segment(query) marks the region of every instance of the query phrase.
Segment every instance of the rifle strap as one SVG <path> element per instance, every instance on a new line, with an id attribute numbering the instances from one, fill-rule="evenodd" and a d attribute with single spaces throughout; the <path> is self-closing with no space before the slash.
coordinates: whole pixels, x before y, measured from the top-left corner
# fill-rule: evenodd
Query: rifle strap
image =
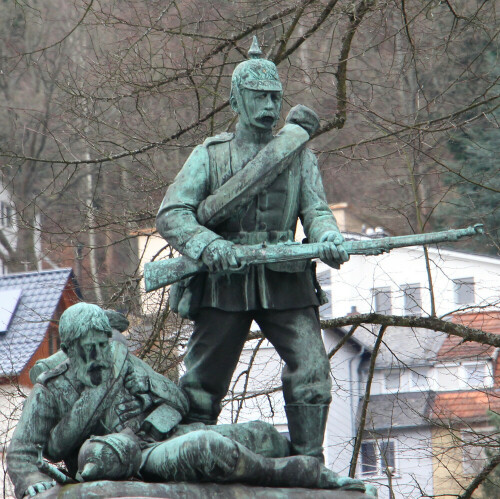
<path id="1" fill-rule="evenodd" d="M 300 125 L 286 124 L 272 141 L 259 151 L 257 155 L 212 194 L 199 204 L 197 215 L 199 223 L 208 227 L 214 227 L 234 214 L 235 210 L 247 204 L 252 198 L 268 188 L 281 173 L 292 164 L 296 156 L 309 139 L 309 135 Z"/>

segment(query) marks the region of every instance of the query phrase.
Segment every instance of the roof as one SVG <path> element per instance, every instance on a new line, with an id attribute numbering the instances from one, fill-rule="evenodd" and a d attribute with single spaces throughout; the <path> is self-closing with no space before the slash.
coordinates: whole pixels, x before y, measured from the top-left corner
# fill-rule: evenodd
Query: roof
<path id="1" fill-rule="evenodd" d="M 500 390 L 483 391 L 475 390 L 473 391 L 447 392 L 437 394 L 432 409 L 431 418 L 435 420 L 461 420 L 466 421 L 471 420 L 475 422 L 488 419 L 488 411 L 500 412 Z"/>
<path id="2" fill-rule="evenodd" d="M 427 329 L 420 328 L 390 327 L 385 331 L 383 341 L 376 362 L 376 368 L 384 368 L 409 365 L 415 366 L 420 365 L 429 364 L 431 360 L 435 358 L 447 336 L 446 334 Z M 375 328 L 373 334 L 369 329 L 358 328 L 354 336 L 363 344 L 368 345 L 372 348 L 376 340 L 378 328 Z"/>
<path id="3" fill-rule="evenodd" d="M 348 338 L 347 343 L 349 343 L 356 347 L 356 349 L 365 351 L 370 354 L 373 350 L 372 346 L 364 343 L 358 338 L 353 335 Z M 348 333 L 347 329 L 336 327 L 334 328 L 328 328 L 323 330 L 327 334 L 336 334 L 339 339 L 345 337 Z"/>
<path id="4" fill-rule="evenodd" d="M 426 392 L 399 393 L 378 395 L 372 395 L 368 406 L 365 430 L 370 432 L 384 430 L 391 428 L 393 429 L 424 426 L 429 424 L 429 417 L 435 396 L 435 392 L 426 391 Z M 358 409 L 361 410 L 361 403 Z"/>
<path id="5" fill-rule="evenodd" d="M 492 358 L 496 349 L 492 346 L 480 344 L 475 342 L 464 342 L 462 338 L 452 335 L 445 339 L 437 355 L 437 359 L 441 361 L 454 360 L 463 360 L 468 359 L 473 360 L 479 358 Z M 495 334 L 500 334 L 500 312 L 494 311 L 483 311 L 460 314 L 454 314 L 451 320 L 455 323 Z"/>
<path id="6" fill-rule="evenodd" d="M 473 328 L 480 329 L 486 332 L 496 333 L 500 333 L 500 311 L 493 310 L 487 311 L 460 313 L 453 314 L 451 318 L 452 322 Z"/>
<path id="7" fill-rule="evenodd" d="M 20 299 L 15 310 L 6 333 L 0 334 L 0 376 L 10 376 L 19 374 L 34 354 L 43 340 L 51 320 L 53 318 L 65 287 L 69 279 L 74 277 L 71 268 L 53 270 L 0 276 L 0 291 L 17 289 L 21 291 Z"/>

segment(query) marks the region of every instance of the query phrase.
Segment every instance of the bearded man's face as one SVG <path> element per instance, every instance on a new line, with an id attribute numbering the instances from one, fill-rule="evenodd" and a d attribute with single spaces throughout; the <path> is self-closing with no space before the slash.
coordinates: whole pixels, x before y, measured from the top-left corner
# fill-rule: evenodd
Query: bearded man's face
<path id="1" fill-rule="evenodd" d="M 92 387 L 97 386 L 108 379 L 111 373 L 112 362 L 111 353 L 108 335 L 104 332 L 91 329 L 88 333 L 74 342 L 68 352 L 71 364 L 76 370 L 77 378 L 86 386 Z"/>

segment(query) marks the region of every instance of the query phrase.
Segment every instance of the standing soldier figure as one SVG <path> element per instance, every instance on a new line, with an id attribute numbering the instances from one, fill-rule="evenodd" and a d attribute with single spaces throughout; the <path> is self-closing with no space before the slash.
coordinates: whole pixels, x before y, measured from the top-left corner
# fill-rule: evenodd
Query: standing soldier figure
<path id="1" fill-rule="evenodd" d="M 187 371 L 179 382 L 191 401 L 187 421 L 215 424 L 252 321 L 256 321 L 264 335 L 274 346 L 285 363 L 282 376 L 284 398 L 290 436 L 294 453 L 313 456 L 324 462 L 322 445 L 331 396 L 330 364 L 322 340 L 318 310 L 320 293 L 311 263 L 307 261 L 241 266 L 234 252 L 233 244 L 270 244 L 293 240 L 298 217 L 310 242 L 325 242 L 320 258 L 336 268 L 348 259 L 339 230 L 326 200 L 315 155 L 303 145 L 318 126 L 318 117 L 303 105 L 292 109 L 282 132 L 275 138 L 272 131 L 279 118 L 282 101 L 282 87 L 275 64 L 260 57 L 261 52 L 254 38 L 249 60 L 240 63 L 233 72 L 230 102 L 239 119 L 235 133 L 225 133 L 209 138 L 194 150 L 166 194 L 157 217 L 157 230 L 179 252 L 205 264 L 209 271 L 186 280 L 171 290 L 171 307 L 183 316 L 194 319 L 194 328 L 185 359 Z M 216 206 L 228 205 L 220 189 L 229 180 L 235 185 L 237 202 L 219 213 L 209 222 L 200 223 L 200 209 L 209 196 Z M 256 157 L 263 148 L 265 161 L 259 160 L 269 172 L 257 178 L 248 174 L 255 165 Z M 306 140 L 297 146 L 289 129 L 306 132 Z"/>

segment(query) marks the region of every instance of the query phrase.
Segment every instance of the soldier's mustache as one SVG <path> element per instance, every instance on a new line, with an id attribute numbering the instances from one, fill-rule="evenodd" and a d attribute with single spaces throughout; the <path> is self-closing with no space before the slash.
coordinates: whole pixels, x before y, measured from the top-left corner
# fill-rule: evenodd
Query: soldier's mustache
<path id="1" fill-rule="evenodd" d="M 278 119 L 278 115 L 276 113 L 268 112 L 261 112 L 255 117 L 258 119 L 271 119 L 275 120 Z"/>
<path id="2" fill-rule="evenodd" d="M 106 369 L 110 367 L 110 363 L 105 361 L 94 361 L 96 362 L 91 362 L 87 369 L 88 372 L 95 371 L 103 369 Z"/>

